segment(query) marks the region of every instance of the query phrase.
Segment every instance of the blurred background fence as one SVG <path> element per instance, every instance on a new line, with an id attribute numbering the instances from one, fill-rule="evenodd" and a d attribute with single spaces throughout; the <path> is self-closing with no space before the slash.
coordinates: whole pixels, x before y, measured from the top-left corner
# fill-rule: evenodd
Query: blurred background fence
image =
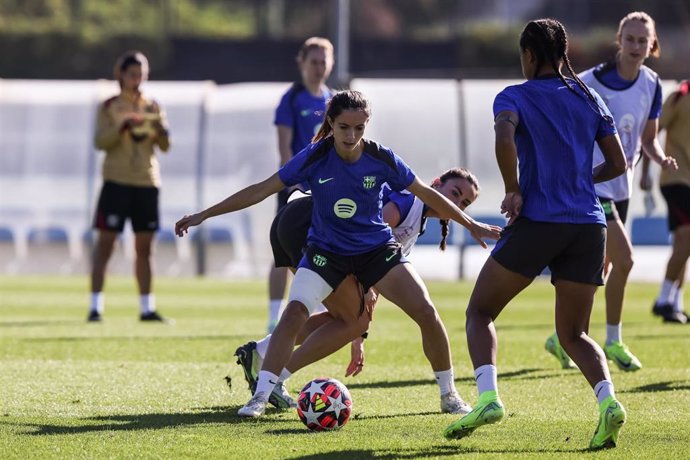
<path id="1" fill-rule="evenodd" d="M 277 169 L 277 139 L 272 123 L 275 105 L 290 83 L 245 83 L 218 85 L 212 82 L 146 82 L 143 92 L 159 101 L 168 113 L 173 146 L 169 153 L 160 155 L 162 181 L 161 196 L 161 229 L 159 233 L 156 260 L 159 274 L 176 275 L 205 274 L 238 277 L 262 277 L 272 261 L 268 235 L 276 204 L 273 198 L 249 209 L 210 220 L 188 238 L 175 238 L 172 229 L 177 218 L 215 203 L 239 189 L 269 176 Z M 88 272 L 92 214 L 100 187 L 100 164 L 104 153 L 95 151 L 92 142 L 97 103 L 119 92 L 114 81 L 0 80 L 0 273 L 84 273 Z M 458 165 L 470 168 L 480 179 L 481 196 L 469 210 L 471 215 L 500 222 L 499 205 L 504 191 L 494 157 L 492 103 L 496 94 L 513 80 L 393 79 L 353 79 L 350 87 L 363 91 L 372 102 L 373 114 L 366 136 L 394 148 L 427 183 L 446 169 Z M 434 246 L 415 251 L 422 271 L 433 277 L 450 278 L 473 275 L 487 252 L 477 250 L 456 226 L 451 228 L 451 255 L 439 258 Z M 637 224 L 640 237 L 634 244 L 668 244 L 663 218 Z M 132 235 L 128 228 L 109 267 L 112 272 L 130 273 L 133 258 Z M 645 214 L 640 192 L 631 200 L 631 223 Z M 440 233 L 433 219 L 421 243 L 438 244 Z M 657 218 L 665 213 L 664 201 L 658 196 Z M 676 85 L 674 81 L 663 81 L 666 93 Z"/>

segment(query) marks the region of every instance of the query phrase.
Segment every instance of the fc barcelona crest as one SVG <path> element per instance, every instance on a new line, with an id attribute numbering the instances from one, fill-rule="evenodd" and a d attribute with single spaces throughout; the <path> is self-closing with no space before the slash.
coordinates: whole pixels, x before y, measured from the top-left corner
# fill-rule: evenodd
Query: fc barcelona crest
<path id="1" fill-rule="evenodd" d="M 376 176 L 364 176 L 363 179 L 363 186 L 365 189 L 369 189 L 373 188 L 376 184 Z"/>

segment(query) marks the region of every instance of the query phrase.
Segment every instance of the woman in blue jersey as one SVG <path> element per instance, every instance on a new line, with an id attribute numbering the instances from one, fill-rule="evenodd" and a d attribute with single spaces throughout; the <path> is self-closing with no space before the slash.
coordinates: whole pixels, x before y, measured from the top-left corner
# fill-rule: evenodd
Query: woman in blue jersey
<path id="1" fill-rule="evenodd" d="M 329 77 L 334 64 L 333 47 L 328 39 L 320 37 L 311 37 L 302 44 L 296 59 L 300 74 L 300 81 L 293 84 L 282 97 L 275 113 L 274 123 L 277 130 L 280 167 L 310 144 L 315 133 L 323 122 L 326 104 L 332 93 L 325 83 Z M 269 294 L 269 305 L 268 332 L 270 333 L 277 323 L 282 305 L 288 278 L 287 268 L 271 266 L 268 282 Z M 282 208 L 287 201 L 288 189 L 278 192 L 278 210 Z"/>
<path id="2" fill-rule="evenodd" d="M 295 341 L 301 346 L 296 348 L 285 368 L 290 374 L 335 352 L 351 341 L 351 360 L 346 370 L 346 376 L 359 374 L 364 366 L 364 336 L 369 328 L 377 295 L 374 288 L 370 289 L 367 298 L 363 297 L 359 283 L 350 275 L 323 301 L 328 311 L 311 315 Z M 294 271 L 302 257 L 312 216 L 313 202 L 311 196 L 296 193 L 297 199 L 291 199 L 275 218 L 271 227 L 271 244 L 277 266 L 285 266 Z M 384 185 L 383 192 L 383 219 L 391 228 L 404 256 L 408 256 L 420 234 L 424 233 L 427 219 L 440 216 L 435 211 L 427 206 L 416 196 L 406 191 L 396 192 Z M 430 185 L 462 210 L 476 200 L 479 192 L 479 185 L 476 177 L 465 168 L 453 168 L 446 171 L 434 180 Z M 256 379 L 266 354 L 271 334 L 259 340 L 249 342 L 237 348 L 235 355 L 252 392 L 256 390 Z M 451 392 L 439 382 L 442 412 L 457 413 L 468 413 L 471 408 L 466 404 L 461 404 L 453 384 Z M 293 403 L 292 399 L 283 387 L 281 378 L 269 398 L 269 403 L 280 408 L 290 407 Z M 445 250 L 448 231 L 448 221 L 441 219 L 441 236 L 440 249 Z M 362 311 L 363 301 L 366 313 Z"/>
<path id="3" fill-rule="evenodd" d="M 626 284 L 633 265 L 632 244 L 625 228 L 630 198 L 632 194 L 633 172 L 642 148 L 646 160 L 641 183 L 642 188 L 647 189 L 652 185 L 648 170 L 649 159 L 653 159 L 665 169 L 676 169 L 676 160 L 665 155 L 657 138 L 662 97 L 662 93 L 658 75 L 643 63 L 650 56 L 659 57 L 660 47 L 655 28 L 654 20 L 645 12 L 633 12 L 626 15 L 620 22 L 617 34 L 618 52 L 614 60 L 599 65 L 580 74 L 581 80 L 601 96 L 614 117 L 627 161 L 626 173 L 609 181 L 596 184 L 595 190 L 604 210 L 608 226 L 606 248 L 606 269 L 608 273 L 605 284 L 606 314 L 606 340 L 603 348 L 607 358 L 615 363 L 622 371 L 637 371 L 642 366 L 639 360 L 622 341 L 622 314 Z M 547 339 L 545 348 L 559 360 L 563 368 L 571 368 L 575 366 L 562 348 L 555 334 Z M 595 165 L 603 161 L 600 149 L 595 146 Z"/>
<path id="4" fill-rule="evenodd" d="M 497 238 L 501 228 L 476 222 L 466 215 L 442 195 L 418 179 L 406 164 L 389 149 L 363 137 L 370 114 L 368 102 L 360 92 L 344 91 L 335 94 L 328 104 L 325 120 L 312 143 L 267 180 L 250 186 L 202 212 L 184 217 L 176 223 L 176 232 L 180 237 L 191 227 L 210 217 L 242 209 L 257 203 L 285 187 L 307 182 L 312 192 L 314 207 L 307 241 L 308 246 L 296 272 L 290 291 L 288 304 L 271 338 L 254 395 L 238 413 L 242 416 L 257 417 L 263 414 L 268 399 L 293 351 L 295 339 L 308 317 L 335 288 L 349 275 L 354 275 L 361 284 L 365 292 L 372 287 L 411 316 L 420 326 L 424 351 L 438 378 L 453 384 L 453 368 L 444 367 L 451 361 L 447 334 L 423 282 L 404 257 L 388 226 L 382 219 L 381 187 L 385 182 L 395 191 L 408 190 L 438 212 L 442 218 L 454 220 L 469 229 L 471 235 L 485 247 L 482 238 Z"/>
<path id="5" fill-rule="evenodd" d="M 526 82 L 505 88 L 494 100 L 496 156 L 506 189 L 500 210 L 511 220 L 480 272 L 467 308 L 466 333 L 480 398 L 472 412 L 450 425 L 443 434 L 448 438 L 463 438 L 482 425 L 500 421 L 505 416 L 505 409 L 498 395 L 496 362 L 497 340 L 494 322 L 505 306 L 534 280 L 546 266 L 550 268 L 556 295 L 556 329 L 562 345 L 575 361 L 594 390 L 600 405 L 600 423 L 590 444 L 591 449 L 615 445 L 620 427 L 625 420 L 625 411 L 615 398 L 609 370 L 602 350 L 587 334 L 594 293 L 602 281 L 607 223 L 593 184 L 611 179 L 625 172 L 626 162 L 612 117 L 596 93 L 587 88 L 573 71 L 567 56 L 567 36 L 562 23 L 552 19 L 539 19 L 528 23 L 520 36 L 521 63 Z M 593 173 L 592 147 L 597 142 L 605 160 Z M 564 64 L 570 77 L 565 77 L 561 70 Z"/>

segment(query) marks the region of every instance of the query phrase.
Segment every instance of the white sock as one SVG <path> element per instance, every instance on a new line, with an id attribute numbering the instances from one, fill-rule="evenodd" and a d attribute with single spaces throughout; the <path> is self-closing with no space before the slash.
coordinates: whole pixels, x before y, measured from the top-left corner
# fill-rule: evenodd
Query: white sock
<path id="1" fill-rule="evenodd" d="M 156 310 L 155 299 L 155 294 L 144 294 L 140 296 L 140 304 L 141 314 L 145 314 L 153 312 Z"/>
<path id="2" fill-rule="evenodd" d="M 452 367 L 451 369 L 444 371 L 434 372 L 434 374 L 438 384 L 441 396 L 452 392 L 456 392 L 454 381 L 454 372 Z"/>
<path id="3" fill-rule="evenodd" d="M 673 303 L 673 299 L 676 294 L 678 287 L 678 283 L 674 280 L 663 279 L 665 280 L 662 283 L 661 289 L 659 295 L 656 300 L 656 305 L 660 305 L 669 304 Z"/>
<path id="4" fill-rule="evenodd" d="M 684 310 L 683 295 L 683 288 L 681 287 L 676 290 L 675 298 L 673 299 L 672 304 L 675 312 L 681 312 Z"/>
<path id="5" fill-rule="evenodd" d="M 283 368 L 283 369 L 280 374 L 279 378 L 279 382 L 283 382 L 290 378 L 290 377 L 292 374 L 287 368 Z"/>
<path id="6" fill-rule="evenodd" d="M 622 343 L 622 323 L 616 324 L 614 325 L 606 323 L 606 345 L 610 345 L 613 342 L 617 342 Z"/>
<path id="7" fill-rule="evenodd" d="M 614 389 L 612 381 L 607 380 L 603 380 L 595 385 L 594 390 L 596 396 L 599 404 L 601 404 L 607 397 L 611 396 L 615 397 Z"/>
<path id="8" fill-rule="evenodd" d="M 262 339 L 256 342 L 256 350 L 260 357 L 263 359 L 265 358 L 269 343 L 270 342 L 271 334 L 269 334 Z"/>
<path id="9" fill-rule="evenodd" d="M 270 299 L 269 304 L 269 324 L 275 324 L 279 321 L 281 313 L 282 313 L 283 301 L 282 299 Z"/>
<path id="10" fill-rule="evenodd" d="M 268 371 L 261 370 L 258 375 L 257 384 L 255 395 L 263 394 L 265 400 L 268 400 L 268 397 L 272 392 L 279 380 L 278 376 Z"/>
<path id="11" fill-rule="evenodd" d="M 497 391 L 497 367 L 491 364 L 487 364 L 479 367 L 475 369 L 475 378 L 477 385 L 479 396 L 486 391 Z"/>
<path id="12" fill-rule="evenodd" d="M 104 294 L 101 292 L 93 292 L 91 295 L 90 312 L 97 312 L 100 314 L 102 314 L 104 310 Z"/>

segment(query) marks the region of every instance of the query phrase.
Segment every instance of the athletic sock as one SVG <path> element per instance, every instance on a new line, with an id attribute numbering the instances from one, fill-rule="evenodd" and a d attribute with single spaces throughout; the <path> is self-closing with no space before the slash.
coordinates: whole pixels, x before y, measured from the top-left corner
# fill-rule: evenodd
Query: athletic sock
<path id="1" fill-rule="evenodd" d="M 142 314 L 147 314 L 156 311 L 155 298 L 154 294 L 141 294 L 140 297 L 140 308 Z"/>
<path id="2" fill-rule="evenodd" d="M 256 388 L 255 395 L 262 393 L 265 397 L 267 401 L 268 395 L 270 395 L 275 387 L 279 380 L 278 376 L 268 371 L 261 370 L 258 375 L 257 384 Z"/>
<path id="3" fill-rule="evenodd" d="M 434 374 L 438 384 L 441 396 L 455 391 L 454 378 L 454 372 L 452 367 L 451 369 L 444 371 L 434 372 Z"/>
<path id="4" fill-rule="evenodd" d="M 595 385 L 594 390 L 596 396 L 599 404 L 601 404 L 607 397 L 611 396 L 615 398 L 614 388 L 612 382 L 608 380 L 603 380 Z"/>
<path id="5" fill-rule="evenodd" d="M 282 312 L 283 306 L 283 299 L 270 299 L 269 304 L 269 324 L 276 324 L 279 320 Z"/>
<path id="6" fill-rule="evenodd" d="M 677 289 L 676 290 L 675 297 L 672 302 L 673 307 L 674 311 L 678 312 L 682 312 L 684 310 L 683 293 L 683 288 L 679 288 Z"/>
<path id="7" fill-rule="evenodd" d="M 256 350 L 260 357 L 263 359 L 265 358 L 269 343 L 270 342 L 271 334 L 269 334 L 262 339 L 256 342 Z"/>
<path id="8" fill-rule="evenodd" d="M 673 280 L 664 279 L 662 283 L 661 289 L 659 294 L 656 300 L 656 305 L 672 304 L 678 289 L 678 285 L 677 281 Z"/>
<path id="9" fill-rule="evenodd" d="M 290 377 L 292 374 L 287 368 L 283 368 L 279 376 L 279 382 L 283 382 L 290 378 Z"/>
<path id="10" fill-rule="evenodd" d="M 606 345 L 610 345 L 611 343 L 616 342 L 622 343 L 622 322 L 614 325 L 606 323 Z"/>
<path id="11" fill-rule="evenodd" d="M 90 311 L 99 313 L 97 314 L 102 314 L 104 310 L 104 294 L 101 292 L 93 292 L 91 295 Z"/>
<path id="12" fill-rule="evenodd" d="M 486 364 L 488 365 L 483 365 L 475 369 L 475 378 L 477 385 L 479 396 L 486 391 L 493 391 L 497 392 L 497 367 L 491 364 Z"/>

